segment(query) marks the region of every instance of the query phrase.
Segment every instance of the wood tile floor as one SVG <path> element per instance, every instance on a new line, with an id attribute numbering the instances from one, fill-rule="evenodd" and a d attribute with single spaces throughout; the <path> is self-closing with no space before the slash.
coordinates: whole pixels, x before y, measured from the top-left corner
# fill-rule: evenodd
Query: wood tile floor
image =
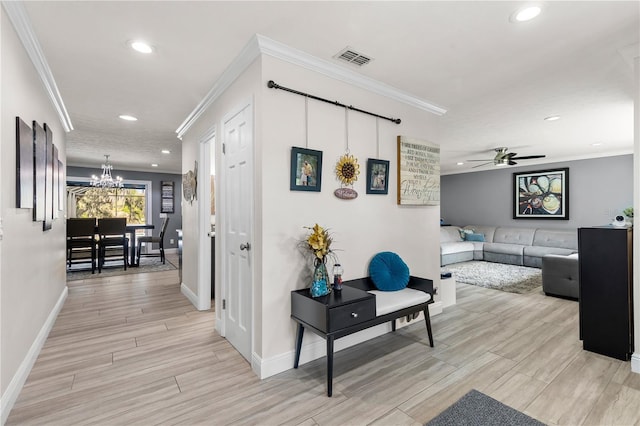
<path id="1" fill-rule="evenodd" d="M 40 424 L 53 425 L 253 424 L 326 425 L 422 425 L 471 389 L 479 390 L 547 424 L 588 425 L 640 425 L 640 375 L 629 372 L 631 364 L 584 351 L 578 338 L 578 303 L 549 297 L 538 292 L 518 295 L 458 284 L 457 303 L 432 319 L 436 348 L 429 348 L 423 321 L 337 353 L 335 360 L 334 397 L 325 397 L 325 363 L 323 358 L 260 382 L 248 364 L 214 329 L 214 312 L 198 312 L 180 293 L 177 271 L 171 271 L 69 282 L 69 296 L 7 421 L 8 425 Z"/>

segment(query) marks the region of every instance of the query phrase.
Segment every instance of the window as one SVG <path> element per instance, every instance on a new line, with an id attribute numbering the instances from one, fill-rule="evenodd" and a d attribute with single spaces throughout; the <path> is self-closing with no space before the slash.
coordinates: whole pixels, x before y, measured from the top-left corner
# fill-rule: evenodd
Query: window
<path id="1" fill-rule="evenodd" d="M 146 223 L 146 214 L 147 210 L 146 201 L 146 187 L 143 185 L 125 184 L 123 188 L 115 189 L 107 189 L 95 188 L 84 182 L 67 182 L 67 192 L 70 202 L 69 217 L 93 217 L 98 218 L 121 217 L 127 218 L 127 223 L 132 224 L 141 224 Z M 71 210 L 75 208 L 75 213 Z"/>

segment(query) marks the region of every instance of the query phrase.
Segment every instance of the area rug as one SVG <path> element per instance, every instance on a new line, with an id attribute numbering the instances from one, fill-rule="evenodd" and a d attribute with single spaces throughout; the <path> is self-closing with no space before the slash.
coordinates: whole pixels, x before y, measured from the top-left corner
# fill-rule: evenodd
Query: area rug
<path id="1" fill-rule="evenodd" d="M 498 426 L 539 426 L 544 424 L 476 390 L 472 390 L 425 425 L 430 426 L 449 426 L 474 425 L 483 426 L 487 425 Z"/>
<path id="2" fill-rule="evenodd" d="M 455 281 L 508 292 L 521 294 L 527 293 L 542 285 L 541 269 L 521 266 L 480 261 L 469 261 L 449 265 L 442 267 L 442 272 L 452 272 Z"/>
<path id="3" fill-rule="evenodd" d="M 102 277 L 107 277 L 120 275 L 144 273 L 167 271 L 177 269 L 168 259 L 164 265 L 159 257 L 141 257 L 139 267 L 128 267 L 126 271 L 124 270 L 122 260 L 119 260 L 111 263 L 107 262 L 99 274 L 96 268 L 95 274 L 91 273 L 90 264 L 87 270 L 87 264 L 72 265 L 72 269 L 67 271 L 67 281 L 71 281 Z"/>

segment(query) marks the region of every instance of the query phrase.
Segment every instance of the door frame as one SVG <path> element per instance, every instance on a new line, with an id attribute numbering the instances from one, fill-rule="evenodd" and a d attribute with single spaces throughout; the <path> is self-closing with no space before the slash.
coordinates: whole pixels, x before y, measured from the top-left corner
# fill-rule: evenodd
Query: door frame
<path id="1" fill-rule="evenodd" d="M 199 157 L 200 181 L 198 187 L 198 199 L 202 201 L 198 205 L 198 248 L 197 295 L 198 310 L 207 310 L 211 309 L 211 269 L 210 265 L 211 259 L 211 238 L 208 234 L 210 227 L 210 212 L 211 198 L 210 194 L 211 186 L 210 180 L 211 162 L 211 155 L 212 149 L 215 150 L 216 132 L 216 126 L 214 125 L 199 138 Z"/>

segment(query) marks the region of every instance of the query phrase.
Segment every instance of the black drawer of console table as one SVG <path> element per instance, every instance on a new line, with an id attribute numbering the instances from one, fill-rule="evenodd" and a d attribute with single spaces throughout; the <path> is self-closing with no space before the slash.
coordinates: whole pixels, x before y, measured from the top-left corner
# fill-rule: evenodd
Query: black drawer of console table
<path id="1" fill-rule="evenodd" d="M 339 293 L 335 291 L 327 295 L 316 298 L 311 297 L 309 289 L 298 290 L 291 293 L 292 317 L 324 333 L 330 333 L 375 318 L 376 314 L 375 307 L 375 296 L 362 290 L 345 286 Z"/>

